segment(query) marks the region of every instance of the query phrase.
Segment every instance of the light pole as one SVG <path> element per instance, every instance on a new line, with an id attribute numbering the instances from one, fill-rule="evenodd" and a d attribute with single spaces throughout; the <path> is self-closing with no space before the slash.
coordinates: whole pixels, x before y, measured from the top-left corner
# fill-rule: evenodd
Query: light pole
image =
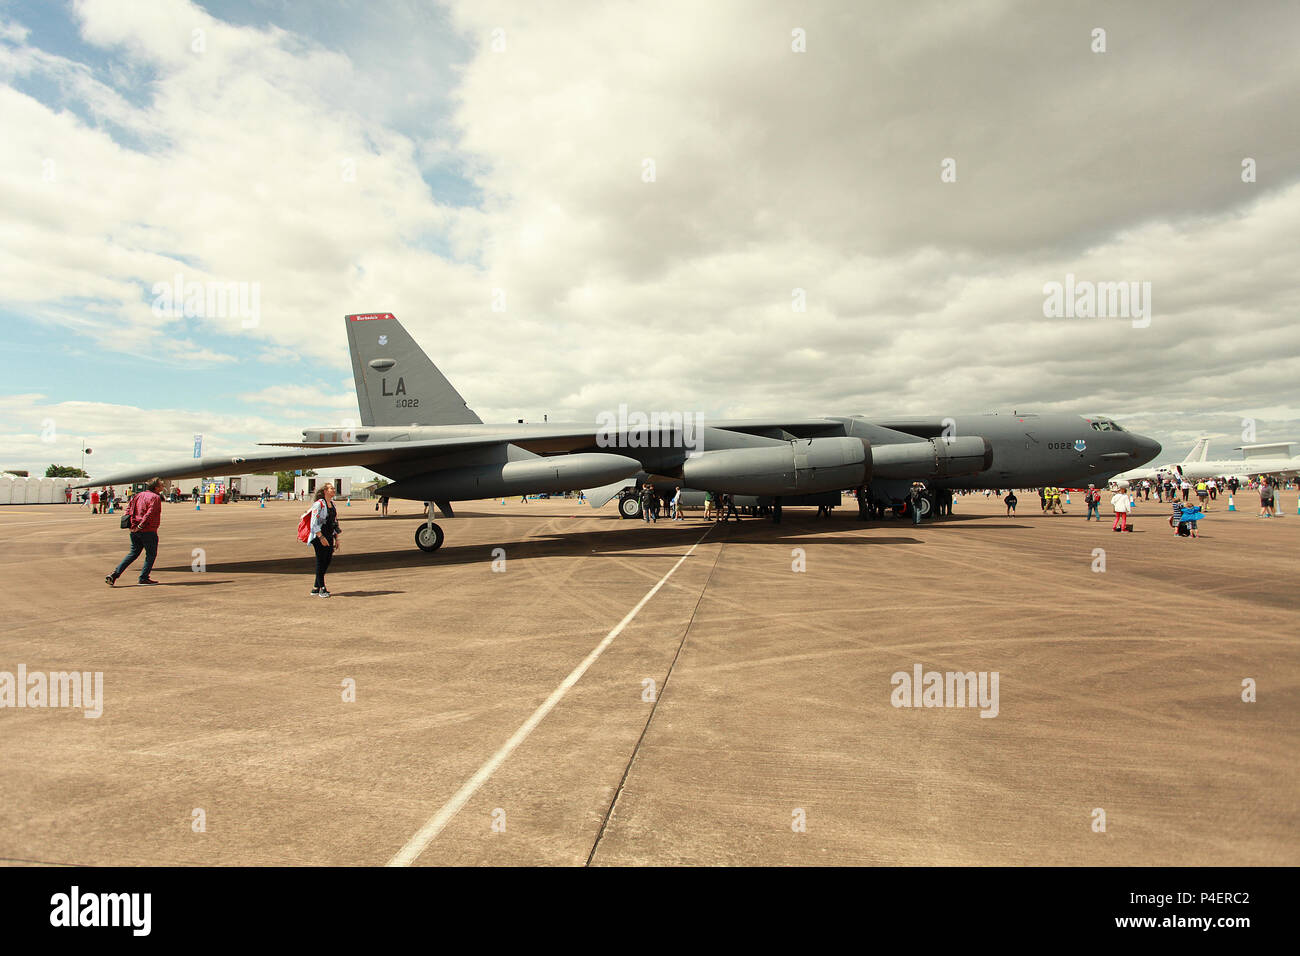
<path id="1" fill-rule="evenodd" d="M 80 470 L 85 474 L 84 463 L 85 455 L 93 453 L 93 449 L 87 448 L 85 444 L 85 439 L 81 438 L 81 465 Z"/>

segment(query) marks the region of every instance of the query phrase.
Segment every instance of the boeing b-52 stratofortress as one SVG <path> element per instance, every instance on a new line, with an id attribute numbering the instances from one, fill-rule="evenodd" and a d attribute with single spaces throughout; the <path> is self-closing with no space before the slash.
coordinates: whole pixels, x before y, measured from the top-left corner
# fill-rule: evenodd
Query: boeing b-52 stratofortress
<path id="1" fill-rule="evenodd" d="M 418 548 L 431 553 L 443 545 L 444 532 L 433 520 L 433 505 L 452 518 L 454 501 L 618 485 L 642 475 L 671 486 L 767 498 L 778 521 L 783 500 L 852 488 L 882 504 L 902 501 L 914 480 L 927 484 L 927 506 L 936 490 L 1098 484 L 1156 457 L 1161 445 L 1100 416 L 1018 414 L 874 421 L 859 415 L 696 422 L 677 418 L 614 423 L 484 424 L 391 313 L 370 313 L 345 316 L 362 426 L 305 428 L 300 441 L 265 444 L 243 455 L 205 457 L 94 478 L 95 485 L 123 485 L 147 480 L 202 477 L 255 469 L 264 471 L 359 465 L 391 479 L 385 495 L 430 503 L 415 536 Z"/>

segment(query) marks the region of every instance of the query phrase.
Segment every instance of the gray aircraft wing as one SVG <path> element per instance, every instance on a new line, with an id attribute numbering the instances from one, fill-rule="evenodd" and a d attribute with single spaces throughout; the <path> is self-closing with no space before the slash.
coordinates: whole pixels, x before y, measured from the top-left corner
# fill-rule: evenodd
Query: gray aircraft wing
<path id="1" fill-rule="evenodd" d="M 935 438 L 943 435 L 946 427 L 951 427 L 952 419 L 934 418 L 915 418 L 903 420 L 877 421 L 873 420 L 873 424 L 896 431 L 922 438 Z"/>
<path id="2" fill-rule="evenodd" d="M 849 419 L 839 416 L 827 418 L 710 420 L 705 423 L 710 427 L 788 441 L 799 438 L 812 438 L 841 433 Z M 921 417 L 902 420 L 880 420 L 854 416 L 851 418 L 871 427 L 886 429 L 923 439 L 939 437 L 952 427 L 953 419 L 937 417 Z"/>
<path id="3" fill-rule="evenodd" d="M 712 428 L 786 441 L 840 432 L 844 426 L 841 421 L 828 418 L 805 418 L 801 419 L 755 419 L 705 420 L 704 424 Z"/>
<path id="4" fill-rule="evenodd" d="M 217 476 L 234 472 L 291 470 L 337 466 L 362 466 L 396 480 L 464 463 L 462 453 L 501 446 L 513 446 L 528 454 L 548 456 L 585 452 L 629 455 L 628 443 L 617 438 L 633 428 L 599 428 L 594 424 L 575 429 L 572 425 L 490 429 L 480 433 L 441 438 L 379 442 L 290 442 L 265 444 L 240 454 L 184 459 L 88 479 L 71 487 L 132 484 L 158 477 L 165 479 Z"/>
<path id="5" fill-rule="evenodd" d="M 197 459 L 187 459 L 90 479 L 71 487 L 132 484 L 158 477 L 165 479 L 222 475 L 235 469 L 241 472 L 253 470 L 271 471 L 336 466 L 366 466 L 382 472 L 388 466 L 419 462 L 436 469 L 436 459 L 451 452 L 503 444 L 498 437 L 476 439 L 459 438 L 378 443 L 351 443 L 322 447 L 318 445 L 293 452 L 262 450 L 227 456 L 207 456 Z"/>

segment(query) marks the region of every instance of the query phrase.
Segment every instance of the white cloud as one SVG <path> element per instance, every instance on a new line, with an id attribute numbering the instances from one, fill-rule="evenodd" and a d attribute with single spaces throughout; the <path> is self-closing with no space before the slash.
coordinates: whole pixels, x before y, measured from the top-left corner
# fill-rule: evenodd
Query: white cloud
<path id="1" fill-rule="evenodd" d="M 306 407 L 316 409 L 318 414 L 323 409 L 338 413 L 357 413 L 357 403 L 355 393 L 349 390 L 341 391 L 329 391 L 320 386 L 299 386 L 275 385 L 250 393 L 243 393 L 239 397 L 242 401 L 270 407 Z"/>
<path id="2" fill-rule="evenodd" d="M 253 436 L 285 433 L 285 424 L 271 417 L 226 414 L 219 411 L 194 412 L 172 408 L 148 409 L 102 402 L 52 401 L 47 395 L 31 394 L 0 396 L 0 453 L 3 457 L 0 467 L 20 467 L 33 472 L 47 464 L 79 465 L 83 440 L 92 453 L 86 459 L 86 471 L 100 474 L 145 465 L 190 458 L 195 434 L 204 434 L 204 455 L 236 453 L 259 439 Z"/>
<path id="3" fill-rule="evenodd" d="M 236 356 L 219 352 L 200 346 L 188 340 L 158 338 L 153 340 L 153 347 L 164 353 L 169 360 L 179 363 L 231 363 L 239 361 Z"/>

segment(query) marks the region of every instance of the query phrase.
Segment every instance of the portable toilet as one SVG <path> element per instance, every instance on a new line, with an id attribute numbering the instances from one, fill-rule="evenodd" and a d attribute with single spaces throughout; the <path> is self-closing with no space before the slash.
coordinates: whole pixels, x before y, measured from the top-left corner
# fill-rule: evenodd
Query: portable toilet
<path id="1" fill-rule="evenodd" d="M 50 504 L 54 503 L 54 478 L 44 477 L 38 480 L 38 502 L 42 504 Z"/>
<path id="2" fill-rule="evenodd" d="M 30 504 L 36 504 L 40 503 L 40 483 L 41 479 L 33 478 L 26 479 L 25 496 L 25 503 Z"/>
<path id="3" fill-rule="evenodd" d="M 11 504 L 14 479 L 8 476 L 2 476 L 0 479 L 0 505 L 6 505 Z"/>

